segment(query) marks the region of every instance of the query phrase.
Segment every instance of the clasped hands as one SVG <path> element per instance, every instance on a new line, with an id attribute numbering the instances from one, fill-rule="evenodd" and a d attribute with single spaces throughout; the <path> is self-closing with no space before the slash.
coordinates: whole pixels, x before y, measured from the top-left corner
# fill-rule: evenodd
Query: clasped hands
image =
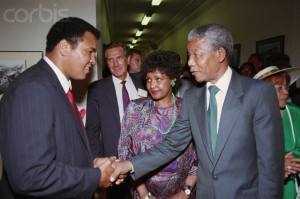
<path id="1" fill-rule="evenodd" d="M 93 162 L 94 168 L 99 168 L 101 172 L 101 178 L 99 183 L 99 187 L 108 188 L 108 187 L 113 185 L 114 184 L 121 184 L 124 180 L 129 172 L 133 170 L 132 165 L 129 161 L 120 161 L 115 158 L 117 157 L 111 157 L 107 158 L 96 158 Z"/>
<path id="2" fill-rule="evenodd" d="M 288 178 L 291 174 L 298 174 L 296 173 L 300 172 L 300 158 L 295 158 L 293 154 L 293 152 L 290 152 L 285 155 L 285 166 L 284 179 Z"/>

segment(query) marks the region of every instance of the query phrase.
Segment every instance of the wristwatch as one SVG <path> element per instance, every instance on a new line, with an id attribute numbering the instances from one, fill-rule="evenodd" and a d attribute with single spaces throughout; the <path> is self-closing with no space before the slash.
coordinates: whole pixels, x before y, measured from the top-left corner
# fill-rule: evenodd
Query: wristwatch
<path id="1" fill-rule="evenodd" d="M 185 184 L 182 189 L 185 193 L 185 194 L 190 195 L 191 193 L 192 188 L 191 185 Z"/>

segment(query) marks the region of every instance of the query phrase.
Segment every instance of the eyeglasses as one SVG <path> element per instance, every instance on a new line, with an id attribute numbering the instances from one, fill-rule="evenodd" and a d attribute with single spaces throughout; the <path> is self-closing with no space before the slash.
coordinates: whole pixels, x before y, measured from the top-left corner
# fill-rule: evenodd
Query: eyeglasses
<path id="1" fill-rule="evenodd" d="M 289 89 L 289 85 L 283 84 L 276 84 L 274 85 L 277 92 L 282 92 L 284 88 L 288 93 Z"/>

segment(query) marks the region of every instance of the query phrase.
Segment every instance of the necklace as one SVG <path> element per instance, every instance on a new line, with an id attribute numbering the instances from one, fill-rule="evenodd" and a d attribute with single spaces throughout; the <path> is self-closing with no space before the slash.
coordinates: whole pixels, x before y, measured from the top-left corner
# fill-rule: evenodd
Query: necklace
<path id="1" fill-rule="evenodd" d="M 177 110 L 176 103 L 176 99 L 173 93 L 172 92 L 173 101 L 174 99 L 173 108 L 173 114 L 172 123 L 168 130 L 166 131 L 165 132 L 160 129 L 160 127 L 158 127 L 159 132 L 164 135 L 169 133 L 171 129 L 171 128 L 175 122 L 176 120 Z M 155 100 L 154 102 L 154 106 L 156 106 Z"/>

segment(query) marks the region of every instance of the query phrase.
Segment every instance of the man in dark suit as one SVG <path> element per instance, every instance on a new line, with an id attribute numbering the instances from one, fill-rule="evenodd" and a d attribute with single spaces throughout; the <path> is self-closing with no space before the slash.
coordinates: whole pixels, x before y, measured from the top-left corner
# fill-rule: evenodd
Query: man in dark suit
<path id="1" fill-rule="evenodd" d="M 118 144 L 121 128 L 121 121 L 126 107 L 123 104 L 123 98 L 122 91 L 123 87 L 122 82 L 124 80 L 126 81 L 125 85 L 130 99 L 135 99 L 143 95 L 145 86 L 133 76 L 127 72 L 128 61 L 128 54 L 126 46 L 123 43 L 113 42 L 108 44 L 104 53 L 107 65 L 112 75 L 92 83 L 89 87 L 87 101 L 86 129 L 93 156 L 96 157 L 109 156 L 118 156 Z M 120 190 L 116 190 L 114 187 L 108 190 L 108 197 L 113 199 L 117 198 L 119 199 L 124 198 L 125 193 Z M 127 192 L 125 187 L 124 191 Z M 120 189 L 118 186 L 116 189 Z"/>
<path id="2" fill-rule="evenodd" d="M 197 82 L 207 82 L 202 88 L 195 87 L 187 91 L 183 99 L 182 108 L 177 120 L 167 138 L 158 145 L 147 152 L 123 162 L 113 164 L 115 171 L 110 180 L 114 181 L 120 173 L 123 174 L 131 170 L 133 177 L 139 178 L 176 157 L 187 145 L 193 137 L 198 157 L 198 176 L 196 198 L 237 199 L 251 198 L 268 199 L 281 199 L 283 192 L 284 160 L 283 137 L 283 129 L 275 90 L 273 86 L 264 82 L 241 76 L 231 69 L 228 64 L 233 51 L 233 43 L 231 33 L 222 26 L 215 24 L 209 24 L 194 28 L 188 35 L 187 49 L 189 54 L 188 64 L 191 72 Z M 212 88 L 216 88 L 216 94 L 212 93 Z M 210 110 L 215 109 L 215 114 Z M 213 115 L 217 117 L 208 117 Z M 214 122 L 214 125 L 209 125 Z"/>
<path id="3" fill-rule="evenodd" d="M 7 175 L 9 184 L 13 191 L 14 198 L 90 198 L 98 187 L 110 187 L 109 176 L 113 170 L 111 166 L 113 158 L 98 159 L 102 162 L 98 167 L 93 168 L 93 162 L 85 130 L 82 122 L 78 115 L 76 105 L 70 103 L 66 93 L 70 94 L 71 83 L 70 79 L 84 79 L 96 62 L 96 42 L 100 36 L 100 32 L 90 24 L 79 18 L 70 17 L 62 19 L 54 24 L 47 35 L 46 56 L 33 66 L 18 76 L 4 94 L 0 103 L 0 147 L 3 159 L 5 175 Z"/>

